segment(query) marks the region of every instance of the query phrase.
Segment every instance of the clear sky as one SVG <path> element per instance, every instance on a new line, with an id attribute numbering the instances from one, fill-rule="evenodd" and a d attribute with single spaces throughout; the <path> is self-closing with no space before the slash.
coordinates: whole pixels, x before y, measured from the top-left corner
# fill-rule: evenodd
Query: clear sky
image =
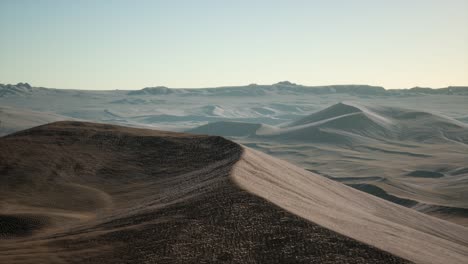
<path id="1" fill-rule="evenodd" d="M 451 85 L 468 85 L 468 0 L 311 0 L 305 1 L 245 0 L 227 1 L 219 0 L 115 1 L 109 0 L 0 0 L 0 83 L 28 82 L 35 86 L 88 89 L 139 89 L 144 87 L 161 85 L 178 88 L 210 87 L 256 83 L 269 84 L 285 80 L 307 85 L 346 84 L 361 84 L 380 85 L 387 88 L 432 87 L 443 87 Z"/>

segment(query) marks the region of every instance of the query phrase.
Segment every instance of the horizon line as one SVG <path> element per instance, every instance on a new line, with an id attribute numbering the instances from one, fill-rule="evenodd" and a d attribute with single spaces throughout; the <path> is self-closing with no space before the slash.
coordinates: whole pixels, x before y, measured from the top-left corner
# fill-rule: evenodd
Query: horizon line
<path id="1" fill-rule="evenodd" d="M 187 89 L 210 89 L 231 88 L 235 88 L 246 87 L 283 85 L 307 87 L 313 88 L 316 87 L 345 86 L 366 86 L 378 88 L 382 88 L 385 90 L 407 90 L 415 88 L 431 89 L 435 90 L 439 89 L 461 87 L 468 87 L 468 85 L 450 85 L 443 87 L 433 87 L 417 86 L 402 88 L 386 88 L 380 85 L 362 84 L 352 84 L 354 83 L 341 84 L 312 85 L 300 84 L 288 81 L 281 81 L 271 84 L 261 84 L 253 83 L 241 85 L 224 85 L 218 86 L 196 87 L 170 87 L 163 85 L 148 86 L 140 88 L 130 89 L 132 88 L 113 88 L 109 89 L 89 88 L 62 88 L 42 86 L 36 86 L 32 85 L 28 82 L 19 82 L 15 84 L 11 83 L 0 83 L 0 85 L 15 85 L 15 86 L 23 84 L 35 88 L 40 88 L 62 90 L 72 90 L 95 91 L 113 91 L 117 90 L 124 91 L 131 91 L 142 90 L 148 88 L 157 88 L 178 89 L 182 90 Z"/>

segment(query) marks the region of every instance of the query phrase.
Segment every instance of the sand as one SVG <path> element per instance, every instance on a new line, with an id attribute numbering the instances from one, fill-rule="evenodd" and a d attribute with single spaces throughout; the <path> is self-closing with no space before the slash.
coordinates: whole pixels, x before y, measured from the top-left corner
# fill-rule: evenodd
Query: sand
<path id="1" fill-rule="evenodd" d="M 57 122 L 0 138 L 0 263 L 292 263 L 407 263 L 405 259 L 318 225 L 262 198 L 260 193 L 251 193 L 236 185 L 238 172 L 247 156 L 242 157 L 243 147 L 220 137 L 202 136 L 80 122 Z M 254 174 L 242 174 L 248 179 L 255 180 Z M 456 256 L 450 256 L 449 261 L 456 262 Z"/>
<path id="2" fill-rule="evenodd" d="M 468 159 L 468 126 L 449 117 L 429 112 L 404 108 L 361 104 L 353 102 L 342 102 L 292 122 L 278 126 L 232 122 L 212 123 L 188 131 L 194 133 L 226 136 L 233 140 L 274 156 L 283 159 L 328 178 L 338 181 L 388 200 L 455 223 L 468 226 L 468 208 L 466 159 Z"/>
<path id="3" fill-rule="evenodd" d="M 240 161 L 236 163 L 232 176 L 239 185 L 253 194 L 260 196 L 288 211 L 327 228 L 418 263 L 466 263 L 468 256 L 468 229 L 464 227 L 423 214 L 355 190 L 340 183 L 333 181 L 257 151 L 246 148 Z"/>

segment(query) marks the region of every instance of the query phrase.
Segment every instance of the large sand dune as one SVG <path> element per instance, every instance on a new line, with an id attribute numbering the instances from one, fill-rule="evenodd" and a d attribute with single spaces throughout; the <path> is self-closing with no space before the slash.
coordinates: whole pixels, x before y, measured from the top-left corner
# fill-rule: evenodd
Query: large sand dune
<path id="1" fill-rule="evenodd" d="M 205 263 L 209 262 L 248 263 L 402 263 L 408 260 L 420 263 L 464 263 L 468 255 L 468 228 L 437 219 L 385 201 L 253 150 L 241 146 L 219 137 L 200 136 L 80 122 L 60 122 L 23 131 L 0 139 L 0 263 Z"/>
<path id="2" fill-rule="evenodd" d="M 78 122 L 60 122 L 23 131 L 0 139 L 0 263 L 239 263 L 309 263 L 313 262 L 328 263 L 340 262 L 353 263 L 405 263 L 404 259 L 315 224 L 240 188 L 231 178 L 231 171 L 243 152 L 242 147 L 223 138 L 191 135 Z M 449 260 L 456 262 L 456 257 L 451 256 Z"/>

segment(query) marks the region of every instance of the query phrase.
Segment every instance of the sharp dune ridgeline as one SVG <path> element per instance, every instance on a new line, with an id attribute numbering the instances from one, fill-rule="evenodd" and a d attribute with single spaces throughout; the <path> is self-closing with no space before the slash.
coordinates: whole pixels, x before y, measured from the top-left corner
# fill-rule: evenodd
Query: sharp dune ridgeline
<path id="1" fill-rule="evenodd" d="M 247 148 L 233 170 L 233 177 L 240 186 L 255 195 L 262 197 L 286 210 L 317 224 L 417 263 L 464 263 L 468 256 L 468 229 L 464 227 L 423 214 L 356 190 L 283 161 L 254 150 Z"/>
<path id="2" fill-rule="evenodd" d="M 0 138 L 0 263 L 277 263 L 464 263 L 468 255 L 468 229 L 383 200 L 217 136 L 205 136 L 131 128 L 112 125 L 68 121 L 49 124 L 22 131 Z"/>

